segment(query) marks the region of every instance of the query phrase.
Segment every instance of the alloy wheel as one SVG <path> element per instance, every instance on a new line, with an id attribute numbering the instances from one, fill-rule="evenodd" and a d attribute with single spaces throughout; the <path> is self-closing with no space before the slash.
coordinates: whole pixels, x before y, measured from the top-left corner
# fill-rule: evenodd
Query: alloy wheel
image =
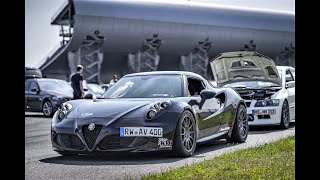
<path id="1" fill-rule="evenodd" d="M 187 117 L 184 117 L 182 124 L 181 138 L 183 143 L 183 147 L 189 152 L 192 151 L 192 150 L 195 145 L 195 128 L 194 123 L 189 116 L 185 116 Z"/>

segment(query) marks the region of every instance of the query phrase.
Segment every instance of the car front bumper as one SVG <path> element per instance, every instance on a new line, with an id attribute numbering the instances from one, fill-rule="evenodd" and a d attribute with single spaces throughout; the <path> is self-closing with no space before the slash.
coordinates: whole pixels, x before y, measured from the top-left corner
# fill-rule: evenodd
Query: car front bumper
<path id="1" fill-rule="evenodd" d="M 51 135 L 52 147 L 54 151 L 81 154 L 103 154 L 111 152 L 142 152 L 151 151 L 170 150 L 172 149 L 174 132 L 176 127 L 176 122 L 169 119 L 165 120 L 155 120 L 149 121 L 142 118 L 132 119 L 120 119 L 112 122 L 104 120 L 101 118 L 75 119 L 65 119 L 58 123 L 55 119 L 58 113 L 55 113 L 51 130 Z M 120 137 L 120 127 L 162 127 L 163 130 L 162 137 Z M 95 123 L 95 129 L 91 131 L 87 130 L 90 123 Z"/>
<path id="2" fill-rule="evenodd" d="M 248 107 L 247 109 L 248 119 L 249 125 L 276 125 L 280 124 L 281 120 L 281 114 L 282 110 L 281 106 L 276 106 L 278 107 Z M 258 115 L 253 113 L 254 110 L 275 110 L 275 114 L 262 115 Z"/>

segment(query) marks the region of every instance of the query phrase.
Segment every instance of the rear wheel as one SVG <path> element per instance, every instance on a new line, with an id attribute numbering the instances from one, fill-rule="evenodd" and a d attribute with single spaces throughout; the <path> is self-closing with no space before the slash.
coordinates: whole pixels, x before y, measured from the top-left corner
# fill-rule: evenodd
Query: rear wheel
<path id="1" fill-rule="evenodd" d="M 42 106 L 42 111 L 46 117 L 48 117 L 52 116 L 53 112 L 53 108 L 52 104 L 49 100 L 45 100 Z"/>
<path id="2" fill-rule="evenodd" d="M 247 111 L 244 105 L 240 104 L 238 108 L 236 118 L 232 131 L 231 137 L 226 139 L 228 143 L 242 143 L 246 141 L 249 129 L 247 114 Z"/>
<path id="3" fill-rule="evenodd" d="M 181 116 L 177 125 L 174 138 L 173 150 L 172 150 L 175 155 L 180 156 L 187 157 L 192 156 L 195 150 L 196 146 L 196 125 L 195 120 L 191 112 L 187 111 L 184 111 Z"/>
<path id="4" fill-rule="evenodd" d="M 281 117 L 281 122 L 280 124 L 283 129 L 288 129 L 290 124 L 290 117 L 289 110 L 289 106 L 287 101 L 284 101 L 282 108 Z"/>

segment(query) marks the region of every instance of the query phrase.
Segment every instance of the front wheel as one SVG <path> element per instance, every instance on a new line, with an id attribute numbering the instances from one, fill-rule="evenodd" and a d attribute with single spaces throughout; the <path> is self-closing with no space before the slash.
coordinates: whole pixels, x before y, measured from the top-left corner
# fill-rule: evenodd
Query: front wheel
<path id="1" fill-rule="evenodd" d="M 290 117 L 289 110 L 289 106 L 287 101 L 284 101 L 282 108 L 281 117 L 281 122 L 280 124 L 283 129 L 288 129 L 290 124 Z"/>
<path id="2" fill-rule="evenodd" d="M 49 100 L 45 100 L 42 106 L 42 110 L 43 114 L 47 117 L 51 117 L 53 114 L 53 108 L 52 104 Z"/>
<path id="3" fill-rule="evenodd" d="M 227 138 L 227 142 L 232 143 L 242 143 L 246 141 L 248 135 L 249 129 L 247 114 L 247 110 L 244 105 L 240 104 L 237 111 L 236 117 L 232 131 L 231 137 Z"/>
<path id="4" fill-rule="evenodd" d="M 189 111 L 184 111 L 179 119 L 179 121 L 176 128 L 174 139 L 173 149 L 172 150 L 174 154 L 178 156 L 187 157 L 192 156 L 195 150 L 196 146 L 196 125 L 195 120 L 191 112 Z"/>

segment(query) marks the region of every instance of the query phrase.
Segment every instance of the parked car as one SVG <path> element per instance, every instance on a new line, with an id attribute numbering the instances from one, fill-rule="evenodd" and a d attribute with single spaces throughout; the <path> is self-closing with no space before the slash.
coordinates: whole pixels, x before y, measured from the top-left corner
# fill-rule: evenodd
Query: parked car
<path id="1" fill-rule="evenodd" d="M 87 86 L 88 92 L 89 92 L 96 98 L 100 97 L 105 91 L 105 90 L 101 88 L 98 84 L 90 83 L 88 83 Z"/>
<path id="2" fill-rule="evenodd" d="M 277 67 L 272 59 L 256 52 L 242 51 L 238 52 L 233 52 L 223 53 L 219 55 L 210 62 L 211 67 L 213 70 L 213 74 L 218 87 L 230 87 L 236 90 L 245 101 L 247 106 L 247 110 L 249 125 L 281 125 L 282 128 L 288 128 L 290 123 L 295 121 L 295 69 L 287 66 L 279 66 Z"/>
<path id="3" fill-rule="evenodd" d="M 66 81 L 57 79 L 42 78 L 40 79 L 29 79 L 25 81 L 25 111 L 39 112 L 43 112 L 44 115 L 48 117 L 53 115 L 53 114 L 58 108 L 61 104 L 72 99 L 73 97 L 73 89 Z"/>
<path id="4" fill-rule="evenodd" d="M 100 86 L 103 90 L 104 88 L 104 92 L 105 91 L 112 86 L 109 84 L 101 84 Z"/>
<path id="5" fill-rule="evenodd" d="M 178 156 L 192 156 L 198 144 L 223 138 L 230 142 L 242 143 L 246 141 L 248 131 L 247 110 L 243 100 L 232 88 L 224 88 L 218 89 L 212 88 L 204 78 L 197 74 L 189 72 L 171 71 L 156 71 L 125 75 L 100 97 L 96 99 L 82 99 L 69 101 L 63 104 L 59 110 L 54 114 L 51 125 L 52 129 L 51 137 L 53 150 L 63 155 L 92 154 L 100 154 L 112 152 L 137 152 L 158 151 L 162 150 L 171 151 Z"/>
<path id="6" fill-rule="evenodd" d="M 25 67 L 25 80 L 30 79 L 39 78 L 43 78 L 41 70 L 37 68 L 31 67 Z"/>

